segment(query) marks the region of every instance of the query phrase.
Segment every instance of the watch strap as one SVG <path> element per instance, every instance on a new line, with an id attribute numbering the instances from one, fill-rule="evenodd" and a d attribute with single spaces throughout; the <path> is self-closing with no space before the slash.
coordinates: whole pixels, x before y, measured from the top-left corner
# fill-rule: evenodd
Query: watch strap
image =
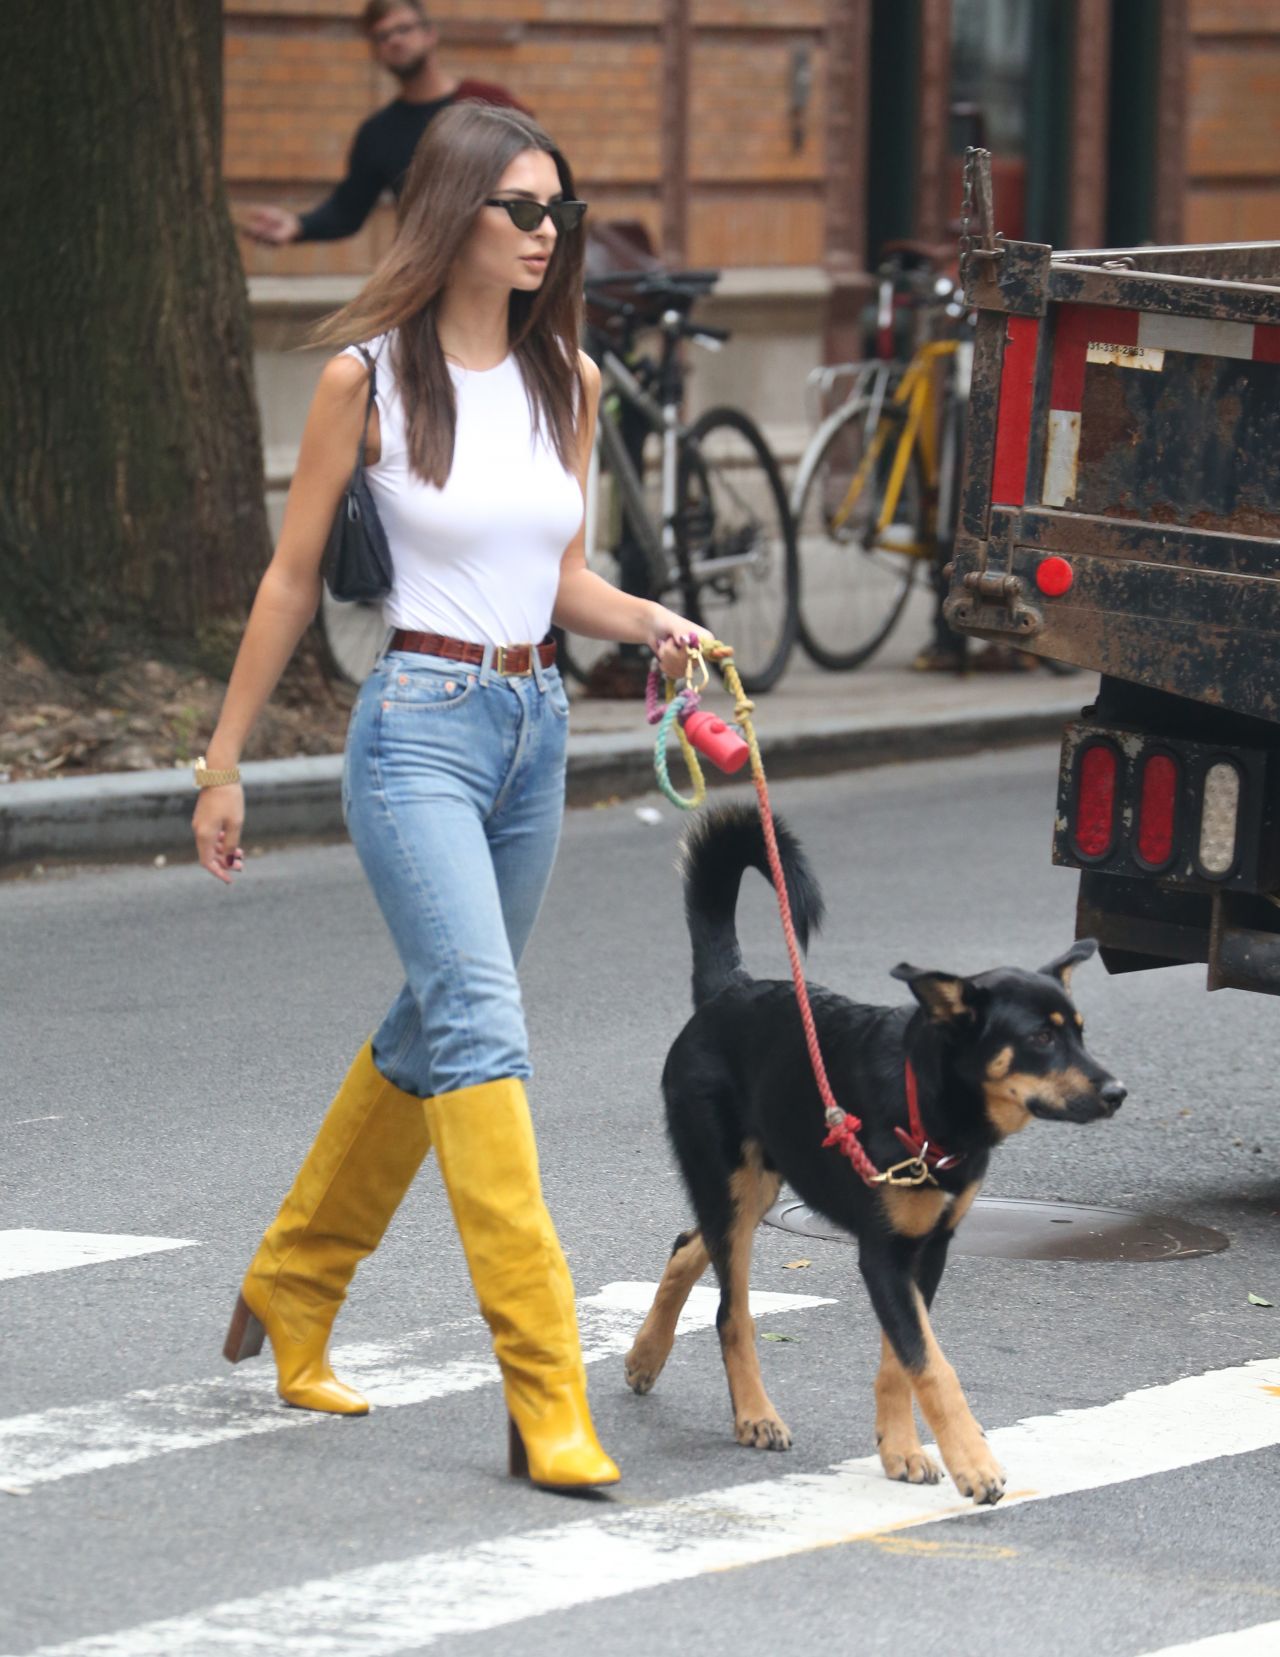
<path id="1" fill-rule="evenodd" d="M 198 789 L 235 784 L 242 781 L 239 766 L 217 769 L 211 769 L 206 765 L 205 756 L 201 755 L 194 764 L 194 779 Z"/>

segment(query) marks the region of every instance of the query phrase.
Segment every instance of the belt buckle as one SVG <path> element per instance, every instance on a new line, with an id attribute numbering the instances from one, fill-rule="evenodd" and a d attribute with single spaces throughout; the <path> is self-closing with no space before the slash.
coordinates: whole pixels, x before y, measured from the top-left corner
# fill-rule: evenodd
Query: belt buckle
<path id="1" fill-rule="evenodd" d="M 532 658 L 524 669 L 509 668 L 505 663 L 509 647 L 502 645 L 496 645 L 494 656 L 494 670 L 500 675 L 517 677 L 529 675 L 532 671 Z"/>

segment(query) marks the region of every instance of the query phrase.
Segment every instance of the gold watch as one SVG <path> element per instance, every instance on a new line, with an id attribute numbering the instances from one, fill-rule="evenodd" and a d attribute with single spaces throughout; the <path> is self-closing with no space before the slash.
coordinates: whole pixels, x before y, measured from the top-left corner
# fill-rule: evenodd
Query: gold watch
<path id="1" fill-rule="evenodd" d="M 194 763 L 194 780 L 198 789 L 234 784 L 238 784 L 241 780 L 240 770 L 238 766 L 219 769 L 211 769 L 207 767 L 205 758 L 202 754 Z"/>

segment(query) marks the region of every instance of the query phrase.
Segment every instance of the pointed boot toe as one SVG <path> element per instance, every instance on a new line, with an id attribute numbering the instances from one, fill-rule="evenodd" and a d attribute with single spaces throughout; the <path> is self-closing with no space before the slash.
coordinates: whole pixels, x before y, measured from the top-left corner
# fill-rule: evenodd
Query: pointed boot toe
<path id="1" fill-rule="evenodd" d="M 282 1400 L 291 1407 L 338 1415 L 361 1416 L 369 1413 L 370 1405 L 365 1397 L 329 1372 L 327 1376 L 318 1376 L 313 1380 L 292 1384 L 287 1388 L 282 1380 L 277 1389 Z"/>
<path id="2" fill-rule="evenodd" d="M 267 1321 L 266 1328 L 277 1366 L 277 1393 L 284 1402 L 296 1408 L 343 1415 L 366 1415 L 370 1408 L 368 1400 L 360 1393 L 336 1377 L 327 1360 L 328 1327 L 319 1327 L 304 1340 L 294 1339 Z"/>
<path id="3" fill-rule="evenodd" d="M 509 1472 L 512 1477 L 527 1478 L 536 1486 L 551 1491 L 589 1490 L 617 1484 L 621 1478 L 620 1470 L 599 1444 L 588 1422 L 586 1429 L 550 1437 L 544 1433 L 531 1434 L 528 1444 L 513 1417 L 509 1417 Z"/>
<path id="4" fill-rule="evenodd" d="M 296 1309 L 292 1320 L 275 1303 L 258 1301 L 256 1284 L 247 1279 L 239 1295 L 223 1352 L 232 1364 L 259 1353 L 265 1340 L 269 1340 L 277 1371 L 277 1395 L 292 1407 L 342 1415 L 365 1415 L 371 1405 L 363 1395 L 337 1378 L 328 1362 L 327 1352 L 330 1330 L 337 1308 Z"/>

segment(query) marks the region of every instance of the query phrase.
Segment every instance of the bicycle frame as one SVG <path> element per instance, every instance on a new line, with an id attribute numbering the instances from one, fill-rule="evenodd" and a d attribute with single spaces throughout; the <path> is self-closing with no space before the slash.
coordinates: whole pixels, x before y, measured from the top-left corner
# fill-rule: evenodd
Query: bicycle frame
<path id="1" fill-rule="evenodd" d="M 624 508 L 647 558 L 656 593 L 666 591 L 677 583 L 680 566 L 678 535 L 679 449 L 691 428 L 681 420 L 676 398 L 659 400 L 646 391 L 635 375 L 610 347 L 605 346 L 600 356 L 604 383 L 597 420 L 597 452 L 602 454 L 623 495 Z M 640 411 L 662 439 L 660 521 L 656 526 L 649 512 L 641 477 L 625 447 L 620 430 L 609 412 L 605 398 L 611 390 Z M 755 560 L 753 551 L 712 558 L 690 559 L 687 574 L 699 581 L 749 565 Z M 664 382 L 668 371 L 664 363 Z"/>
<path id="2" fill-rule="evenodd" d="M 652 397 L 618 355 L 606 346 L 601 355 L 601 368 L 606 381 L 600 400 L 596 433 L 597 447 L 621 491 L 627 516 L 646 556 L 656 590 L 662 592 L 671 586 L 677 562 L 675 525 L 678 481 L 678 443 L 686 428 L 680 423 L 678 406 Z M 649 513 L 642 480 L 628 453 L 619 429 L 608 410 L 606 398 L 611 389 L 637 409 L 662 436 L 661 523 L 656 527 Z"/>
<path id="3" fill-rule="evenodd" d="M 938 402 L 934 376 L 935 367 L 942 359 L 955 356 L 959 343 L 956 339 L 928 342 L 916 351 L 894 390 L 891 404 L 905 410 L 905 418 L 897 442 L 892 465 L 875 530 L 879 535 L 894 519 L 913 450 L 918 446 L 926 489 L 932 499 L 937 489 L 939 474 L 939 441 Z M 889 426 L 877 416 L 873 433 L 844 497 L 831 522 L 834 529 L 842 528 L 860 497 L 873 468 L 877 465 L 889 438 Z M 923 558 L 932 557 L 932 536 L 923 544 L 892 548 L 905 556 Z"/>

